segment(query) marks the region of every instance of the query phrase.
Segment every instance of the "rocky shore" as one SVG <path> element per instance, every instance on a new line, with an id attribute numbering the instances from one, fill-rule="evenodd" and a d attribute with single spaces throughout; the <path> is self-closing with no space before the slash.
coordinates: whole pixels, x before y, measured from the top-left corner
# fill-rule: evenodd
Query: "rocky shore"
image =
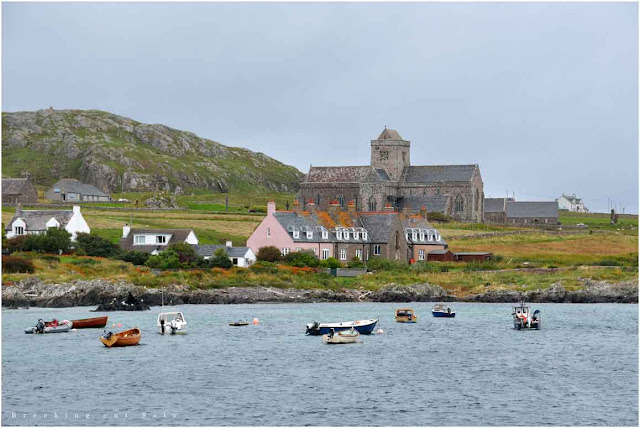
<path id="1" fill-rule="evenodd" d="M 520 292 L 511 290 L 489 290 L 485 293 L 461 297 L 451 295 L 440 286 L 427 283 L 408 285 L 390 284 L 376 291 L 360 289 L 334 291 L 317 289 L 304 290 L 292 289 L 278 289 L 267 287 L 233 287 L 224 289 L 190 290 L 187 286 L 173 285 L 162 290 L 137 286 L 127 282 L 112 282 L 104 280 L 79 281 L 57 284 L 44 283 L 36 276 L 2 288 L 2 306 L 7 307 L 62 307 L 99 305 L 102 310 L 125 310 L 126 302 L 136 302 L 137 307 L 143 309 L 161 304 L 164 299 L 164 305 L 197 304 L 285 303 L 342 302 L 415 302 L 448 301 L 511 303 L 521 300 L 534 303 L 550 302 L 561 303 L 638 303 L 638 280 L 614 284 L 585 279 L 583 289 L 575 291 L 566 290 L 560 283 L 545 290 Z"/>

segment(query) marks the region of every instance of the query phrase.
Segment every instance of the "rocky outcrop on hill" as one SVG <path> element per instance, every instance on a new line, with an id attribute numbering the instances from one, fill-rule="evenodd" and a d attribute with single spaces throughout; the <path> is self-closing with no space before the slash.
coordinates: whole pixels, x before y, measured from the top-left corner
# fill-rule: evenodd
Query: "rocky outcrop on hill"
<path id="1" fill-rule="evenodd" d="M 589 303 L 638 303 L 638 281 L 633 281 L 614 284 L 585 280 L 585 289 L 576 291 L 567 291 L 558 283 L 546 290 L 521 293 L 509 290 L 495 290 L 461 299 L 449 294 L 439 286 L 427 283 L 408 285 L 390 284 L 376 291 L 367 291 L 363 289 L 338 291 L 322 289 L 301 290 L 297 289 L 276 289 L 269 287 L 234 287 L 223 289 L 191 290 L 186 286 L 172 285 L 162 290 L 137 286 L 126 282 L 110 282 L 102 280 L 76 281 L 71 283 L 53 284 L 43 283 L 38 277 L 31 277 L 12 285 L 2 287 L 2 304 L 6 307 L 60 307 L 101 305 L 99 310 L 144 310 L 151 306 L 165 305 L 194 304 L 282 303 L 291 302 L 301 303 L 322 302 L 405 302 L 458 301 L 507 303 L 517 302 L 523 299 L 528 302 Z"/>
<path id="2" fill-rule="evenodd" d="M 49 109 L 32 112 L 2 113 L 2 161 L 3 175 L 18 177 L 29 176 L 35 184 L 50 185 L 60 178 L 75 178 L 98 187 L 104 192 L 123 191 L 163 191 L 178 194 L 195 189 L 205 189 L 215 192 L 244 190 L 248 187 L 275 192 L 292 192 L 297 190 L 303 174 L 295 168 L 281 163 L 263 154 L 236 147 L 231 147 L 162 125 L 149 125 L 109 113 L 95 110 L 58 110 Z"/>

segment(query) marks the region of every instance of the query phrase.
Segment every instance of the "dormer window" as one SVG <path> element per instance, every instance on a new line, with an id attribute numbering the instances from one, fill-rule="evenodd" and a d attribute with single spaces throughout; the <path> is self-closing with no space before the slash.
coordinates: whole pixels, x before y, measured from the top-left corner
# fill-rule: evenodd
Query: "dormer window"
<path id="1" fill-rule="evenodd" d="M 420 234 L 420 241 L 424 242 L 425 240 L 425 235 L 424 231 L 421 231 Z"/>
<path id="2" fill-rule="evenodd" d="M 336 233 L 336 238 L 340 240 L 342 239 L 342 232 L 343 231 L 339 230 Z"/>
<path id="3" fill-rule="evenodd" d="M 311 231 L 307 231 L 306 234 L 307 239 L 312 239 L 313 237 L 313 232 Z"/>
<path id="4" fill-rule="evenodd" d="M 293 238 L 298 239 L 299 237 L 299 231 L 293 231 Z"/>
<path id="5" fill-rule="evenodd" d="M 328 231 L 324 230 L 322 232 L 322 238 L 324 239 L 328 239 Z"/>
<path id="6" fill-rule="evenodd" d="M 24 235 L 24 227 L 20 226 L 16 226 L 14 229 L 15 236 L 16 235 Z"/>
<path id="7" fill-rule="evenodd" d="M 359 239 L 359 232 L 355 231 L 357 232 L 354 232 L 354 239 L 357 240 Z"/>
<path id="8" fill-rule="evenodd" d="M 367 237 L 368 235 L 366 231 L 362 233 L 362 238 L 363 240 L 367 240 Z"/>
<path id="9" fill-rule="evenodd" d="M 347 240 L 349 239 L 349 231 L 346 231 L 345 229 L 344 234 L 344 239 Z"/>
<path id="10" fill-rule="evenodd" d="M 156 238 L 156 243 L 159 244 L 166 244 L 167 242 L 167 237 L 163 235 L 157 235 Z"/>
<path id="11" fill-rule="evenodd" d="M 414 231 L 412 231 L 412 241 L 417 241 L 417 237 L 418 237 L 417 233 L 414 229 Z"/>

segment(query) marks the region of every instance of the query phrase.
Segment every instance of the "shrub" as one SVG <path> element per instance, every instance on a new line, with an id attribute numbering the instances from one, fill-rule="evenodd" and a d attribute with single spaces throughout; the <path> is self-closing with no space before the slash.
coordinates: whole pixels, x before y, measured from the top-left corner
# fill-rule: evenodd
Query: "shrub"
<path id="1" fill-rule="evenodd" d="M 178 242 L 170 245 L 167 251 L 173 251 L 179 260 L 179 264 L 183 267 L 187 267 L 196 266 L 199 257 L 196 252 L 193 246 L 187 243 L 183 242 Z"/>
<path id="2" fill-rule="evenodd" d="M 78 259 L 74 260 L 71 260 L 70 263 L 74 265 L 84 266 L 88 266 L 93 265 L 100 264 L 102 263 L 98 260 L 90 259 Z"/>
<path id="3" fill-rule="evenodd" d="M 348 264 L 347 267 L 352 268 L 360 268 L 364 267 L 364 263 L 356 256 L 354 256 Z"/>
<path id="4" fill-rule="evenodd" d="M 495 270 L 497 269 L 496 264 L 492 261 L 486 261 L 482 262 L 478 261 L 471 261 L 466 263 L 464 270 L 466 272 L 478 271 Z"/>
<path id="5" fill-rule="evenodd" d="M 42 255 L 37 255 L 37 257 L 38 259 L 48 261 L 55 262 L 59 263 L 61 261 L 59 257 L 57 256 L 50 255 L 44 254 L 40 254 Z"/>
<path id="6" fill-rule="evenodd" d="M 24 249 L 24 245 L 26 238 L 27 240 L 27 235 L 23 235 L 19 236 L 16 236 L 7 240 L 5 248 L 6 248 L 11 252 L 23 251 Z"/>
<path id="7" fill-rule="evenodd" d="M 384 259 L 377 257 L 370 260 L 367 264 L 367 268 L 370 270 L 382 270 L 403 271 L 407 271 L 410 267 L 405 263 L 400 261 Z"/>
<path id="8" fill-rule="evenodd" d="M 123 261 L 131 263 L 134 265 L 144 265 L 151 255 L 145 252 L 136 250 L 131 250 L 133 251 L 128 251 L 123 253 L 121 257 Z"/>
<path id="9" fill-rule="evenodd" d="M 2 273 L 34 273 L 35 270 L 32 261 L 24 258 L 9 256 L 2 256 Z"/>
<path id="10" fill-rule="evenodd" d="M 85 250 L 81 248 L 77 248 L 74 252 L 74 255 L 79 256 L 87 256 L 87 254 Z"/>
<path id="11" fill-rule="evenodd" d="M 326 268 L 332 268 L 330 269 L 340 268 L 342 267 L 342 263 L 334 257 L 330 257 L 326 259 L 321 261 L 320 260 L 319 266 Z"/>
<path id="12" fill-rule="evenodd" d="M 233 264 L 224 248 L 219 248 L 214 252 L 214 256 L 208 260 L 208 266 L 212 268 L 222 268 L 227 269 L 232 268 Z"/>
<path id="13" fill-rule="evenodd" d="M 437 212 L 428 212 L 427 217 L 428 221 L 434 221 L 446 223 L 447 222 L 451 222 L 452 218 L 444 214 Z"/>
<path id="14" fill-rule="evenodd" d="M 264 273 L 277 274 L 280 270 L 277 264 L 269 262 L 263 261 L 258 261 L 251 265 L 249 269 L 253 272 L 260 273 Z"/>
<path id="15" fill-rule="evenodd" d="M 71 245 L 71 234 L 64 229 L 60 228 L 49 228 L 44 234 L 28 235 L 24 242 L 24 251 L 30 251 L 54 253 L 61 251 L 64 253 L 69 253 Z"/>
<path id="16" fill-rule="evenodd" d="M 279 262 L 282 258 L 281 253 L 279 249 L 273 246 L 269 246 L 260 248 L 256 256 L 257 260 L 259 261 L 274 262 Z"/>
<path id="17" fill-rule="evenodd" d="M 287 254 L 283 259 L 284 263 L 296 267 L 317 267 L 319 263 L 318 259 L 312 251 L 298 251 L 291 253 Z"/>
<path id="18" fill-rule="evenodd" d="M 96 235 L 84 233 L 79 233 L 77 236 L 77 246 L 85 252 L 87 256 L 104 257 L 114 257 L 118 255 L 120 251 L 120 248 L 109 240 L 103 237 Z"/>

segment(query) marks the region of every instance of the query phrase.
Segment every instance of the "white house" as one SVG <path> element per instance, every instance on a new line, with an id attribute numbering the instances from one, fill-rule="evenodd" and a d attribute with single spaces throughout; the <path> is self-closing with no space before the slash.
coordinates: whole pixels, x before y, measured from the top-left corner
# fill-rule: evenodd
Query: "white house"
<path id="1" fill-rule="evenodd" d="M 230 241 L 226 241 L 226 245 L 196 245 L 195 248 L 197 254 L 205 259 L 209 259 L 213 257 L 216 250 L 223 247 L 231 260 L 234 266 L 241 267 L 247 267 L 254 263 L 257 259 L 255 254 L 250 247 L 233 247 L 232 242 Z"/>
<path id="2" fill-rule="evenodd" d="M 198 245 L 199 241 L 195 233 L 192 229 L 131 229 L 129 225 L 125 224 L 123 228 L 123 235 L 119 243 L 120 247 L 125 250 L 134 250 L 141 251 L 156 255 L 165 250 L 171 244 L 179 242 L 187 243 L 193 245 Z"/>
<path id="3" fill-rule="evenodd" d="M 588 212 L 588 209 L 584 205 L 583 201 L 579 198 L 577 198 L 575 194 L 571 195 L 565 195 L 563 194 L 560 198 L 556 199 L 559 209 L 567 210 L 573 212 Z"/>
<path id="4" fill-rule="evenodd" d="M 90 233 L 90 228 L 81 213 L 80 206 L 73 206 L 73 210 L 23 210 L 19 205 L 13 217 L 5 228 L 7 238 L 31 234 L 37 234 L 44 233 L 49 228 L 63 228 L 71 234 L 71 240 L 75 241 L 78 233 Z"/>

